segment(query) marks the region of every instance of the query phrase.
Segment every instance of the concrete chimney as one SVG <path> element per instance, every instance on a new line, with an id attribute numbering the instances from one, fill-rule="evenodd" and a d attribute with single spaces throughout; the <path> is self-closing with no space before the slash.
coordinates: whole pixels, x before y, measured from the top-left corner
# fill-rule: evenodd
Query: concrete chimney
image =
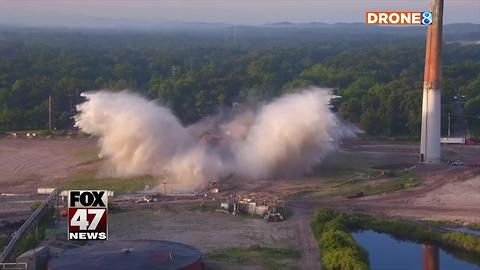
<path id="1" fill-rule="evenodd" d="M 439 163 L 441 159 L 440 138 L 441 140 L 441 93 L 440 89 L 441 73 L 441 57 L 442 37 L 443 15 L 444 0 L 431 0 L 431 5 L 430 12 L 432 12 L 433 18 L 432 24 L 428 26 L 424 79 L 422 117 L 421 138 L 420 161 L 423 163 Z"/>

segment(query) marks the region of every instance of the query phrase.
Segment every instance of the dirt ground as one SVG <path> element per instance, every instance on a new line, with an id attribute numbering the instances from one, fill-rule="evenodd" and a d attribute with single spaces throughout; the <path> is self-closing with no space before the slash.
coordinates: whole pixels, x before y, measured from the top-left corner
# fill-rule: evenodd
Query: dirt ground
<path id="1" fill-rule="evenodd" d="M 182 205 L 177 204 L 167 207 L 158 206 L 148 209 L 137 209 L 109 215 L 109 229 L 110 239 L 124 240 L 133 239 L 158 239 L 182 242 L 196 247 L 204 252 L 232 247 L 248 247 L 261 243 L 266 246 L 278 245 L 283 246 L 295 246 L 295 220 L 278 223 L 267 223 L 261 218 L 241 217 L 223 213 L 218 213 L 211 211 L 189 210 L 188 206 L 192 204 Z"/>
<path id="2" fill-rule="evenodd" d="M 205 254 L 215 250 L 232 248 L 233 247 L 248 248 L 255 245 L 265 247 L 285 248 L 296 247 L 304 254 L 304 248 L 314 255 L 314 260 L 305 260 L 305 256 L 293 264 L 297 266 L 305 266 L 301 269 L 320 269 L 319 251 L 316 243 L 312 236 L 308 221 L 299 216 L 295 216 L 285 222 L 273 223 L 267 223 L 261 218 L 247 217 L 209 211 L 194 210 L 198 202 L 188 203 L 168 202 L 170 203 L 154 203 L 147 205 L 136 206 L 134 209 L 130 209 L 109 215 L 109 231 L 110 239 L 122 240 L 141 239 L 152 239 L 176 241 L 192 245 Z M 260 269 L 251 264 L 247 264 L 234 269 Z M 216 267 L 222 268 L 215 262 Z"/>
<path id="3" fill-rule="evenodd" d="M 34 193 L 38 187 L 50 187 L 56 185 L 56 180 L 64 178 L 71 174 L 72 170 L 86 161 L 95 151 L 96 140 L 84 138 L 60 139 L 47 139 L 41 138 L 29 139 L 17 138 L 19 139 L 4 138 L 0 138 L 0 193 Z"/>
<path id="4" fill-rule="evenodd" d="M 325 199 L 314 200 L 310 199 L 301 199 L 290 202 L 293 208 L 307 208 L 332 207 L 340 210 L 359 211 L 388 216 L 397 216 L 407 218 L 423 220 L 440 220 L 453 222 L 464 225 L 480 223 L 480 168 L 472 167 L 467 165 L 472 162 L 480 162 L 480 146 L 460 146 L 452 145 L 443 147 L 442 155 L 445 160 L 462 160 L 466 165 L 457 167 L 450 166 L 445 163 L 438 165 L 419 165 L 413 170 L 419 182 L 417 187 L 386 194 L 382 194 L 353 199 L 337 196 Z M 383 145 L 361 144 L 342 150 L 343 154 L 350 151 L 349 156 L 360 154 L 362 158 L 361 166 L 376 164 L 376 165 L 415 161 L 418 149 L 418 145 Z M 350 164 L 348 170 L 357 165 L 352 160 L 347 160 Z"/>
<path id="5" fill-rule="evenodd" d="M 336 185 L 363 173 L 373 166 L 401 163 L 417 163 L 419 145 L 394 143 L 357 141 L 344 144 L 342 148 L 330 154 L 324 162 L 305 177 L 278 179 L 252 182 L 234 181 L 223 184 L 232 192 L 246 192 L 259 191 L 276 196 L 287 198 L 287 204 L 294 213 L 292 218 L 282 223 L 268 224 L 261 219 L 253 219 L 206 211 L 192 210 L 190 204 L 158 203 L 153 206 L 125 209 L 110 215 L 109 230 L 110 239 L 160 239 L 184 242 L 192 245 L 207 253 L 212 250 L 233 247 L 248 247 L 252 245 L 273 246 L 295 246 L 304 255 L 297 265 L 303 269 L 319 269 L 319 250 L 309 226 L 310 215 L 318 208 L 329 207 L 349 211 L 361 211 L 380 215 L 399 216 L 415 219 L 447 220 L 464 224 L 471 223 L 480 223 L 480 169 L 467 166 L 453 167 L 446 164 L 431 166 L 417 165 L 413 171 L 419 183 L 417 187 L 353 199 L 348 199 L 337 194 L 323 193 L 322 197 L 308 197 L 301 194 L 321 191 L 328 185 Z M 6 221 L 13 225 L 30 213 L 31 202 L 43 198 L 34 195 L 37 187 L 50 187 L 69 180 L 72 174 L 101 166 L 96 157 L 96 140 L 86 138 L 64 139 L 5 139 L 0 139 L 0 193 L 16 193 L 18 196 L 0 196 L 0 227 L 4 226 Z M 462 160 L 467 164 L 473 161 L 480 162 L 480 146 L 443 146 L 443 157 L 448 160 Z M 366 179 L 366 185 L 374 183 Z"/>
<path id="6" fill-rule="evenodd" d="M 0 138 L 0 232 L 12 232 L 24 220 L 31 214 L 31 206 L 33 202 L 45 199 L 47 196 L 37 195 L 37 188 L 42 187 L 55 187 L 75 170 L 84 166 L 95 154 L 95 149 L 96 141 L 91 139 L 83 138 L 68 139 L 66 138 L 54 139 L 36 138 L 32 139 L 18 138 Z"/>

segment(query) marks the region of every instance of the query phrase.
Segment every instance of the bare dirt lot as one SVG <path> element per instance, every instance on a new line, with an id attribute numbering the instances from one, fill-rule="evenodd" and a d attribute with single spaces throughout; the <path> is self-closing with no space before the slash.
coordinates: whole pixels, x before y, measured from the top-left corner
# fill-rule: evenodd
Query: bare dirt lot
<path id="1" fill-rule="evenodd" d="M 197 247 L 205 254 L 218 250 L 232 248 L 248 248 L 256 246 L 282 248 L 294 247 L 304 254 L 303 249 L 315 256 L 310 260 L 305 260 L 307 256 L 299 260 L 291 261 L 292 265 L 301 266 L 305 269 L 319 269 L 319 254 L 317 245 L 311 233 L 308 221 L 301 216 L 296 216 L 284 222 L 274 223 L 267 223 L 260 217 L 234 216 L 230 214 L 198 210 L 198 202 L 192 203 L 171 202 L 167 203 L 159 203 L 137 206 L 133 209 L 109 215 L 109 229 L 110 239 L 158 239 L 182 242 Z M 264 269 L 262 268 L 252 268 L 253 264 L 246 263 L 245 265 L 236 265 L 236 269 Z M 212 262 L 216 269 L 224 269 L 218 262 Z M 231 265 L 235 262 L 226 262 Z M 211 206 L 218 204 L 212 202 Z"/>
<path id="2" fill-rule="evenodd" d="M 36 191 L 37 187 L 48 187 L 56 184 L 56 180 L 64 178 L 68 176 L 79 166 L 88 161 L 95 152 L 96 140 L 84 138 L 66 139 L 45 139 L 41 138 L 29 139 L 17 138 L 19 139 L 2 138 L 0 141 L 0 193 L 32 193 Z"/>
<path id="3" fill-rule="evenodd" d="M 68 139 L 64 138 L 58 139 L 52 139 L 36 138 L 32 139 L 16 138 L 0 138 L 0 226 L 8 231 L 13 231 L 16 225 L 27 217 L 31 212 L 31 206 L 34 201 L 43 200 L 46 196 L 37 195 L 37 187 L 55 187 L 75 171 L 86 166 L 89 160 L 95 157 L 95 140 L 83 138 Z"/>
<path id="4" fill-rule="evenodd" d="M 359 198 L 349 199 L 335 194 L 331 196 L 312 198 L 305 197 L 293 202 L 291 206 L 316 208 L 321 207 L 331 207 L 343 210 L 352 210 L 373 213 L 380 215 L 397 216 L 408 218 L 426 220 L 440 220 L 449 221 L 461 224 L 480 223 L 480 168 L 466 165 L 455 167 L 445 163 L 438 165 L 417 165 L 412 172 L 418 182 L 418 186 L 391 192 L 378 194 Z M 341 155 L 347 155 L 349 165 L 345 165 L 345 170 L 360 170 L 360 167 L 384 164 L 392 164 L 402 162 L 412 162 L 416 160 L 417 145 L 400 145 L 396 144 L 384 145 L 361 144 L 352 146 L 338 153 L 338 160 L 341 160 Z M 452 145 L 443 147 L 443 156 L 445 160 L 459 160 L 467 164 L 480 161 L 480 146 L 473 146 Z M 378 180 L 368 181 L 367 187 L 371 187 Z M 359 167 L 352 157 L 361 158 Z M 326 162 L 321 167 L 328 166 Z"/>

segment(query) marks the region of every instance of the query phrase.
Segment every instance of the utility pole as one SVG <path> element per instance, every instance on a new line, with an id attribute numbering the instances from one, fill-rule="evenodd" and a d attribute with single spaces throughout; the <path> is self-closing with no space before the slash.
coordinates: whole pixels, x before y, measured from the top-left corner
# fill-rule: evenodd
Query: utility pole
<path id="1" fill-rule="evenodd" d="M 164 194 L 167 194 L 167 183 L 164 179 L 163 183 L 164 187 Z"/>
<path id="2" fill-rule="evenodd" d="M 443 16 L 444 0 L 431 0 L 431 6 L 430 11 L 432 14 L 432 24 L 428 26 L 424 78 L 422 113 L 421 142 L 420 153 L 420 161 L 423 163 L 439 163 L 441 160 L 441 147 L 440 143 L 441 131 L 441 92 L 440 88 L 441 74 L 441 61 L 442 39 Z"/>
<path id="3" fill-rule="evenodd" d="M 227 47 L 228 45 L 227 33 L 225 29 L 224 31 L 224 46 Z"/>
<path id="4" fill-rule="evenodd" d="M 448 137 L 452 136 L 451 135 L 451 113 L 448 113 Z"/>
<path id="5" fill-rule="evenodd" d="M 234 27 L 233 38 L 233 42 L 234 46 L 236 46 L 237 40 L 237 33 L 236 24 Z"/>
<path id="6" fill-rule="evenodd" d="M 69 108 L 71 114 L 73 110 L 72 100 L 72 97 L 71 90 L 69 90 L 69 95 L 68 93 L 69 99 Z"/>
<path id="7" fill-rule="evenodd" d="M 48 101 L 48 128 L 50 134 L 52 130 L 52 100 L 51 96 L 49 96 Z"/>
<path id="8" fill-rule="evenodd" d="M 176 69 L 175 65 L 172 65 L 172 79 L 176 78 L 175 77 L 175 73 Z"/>

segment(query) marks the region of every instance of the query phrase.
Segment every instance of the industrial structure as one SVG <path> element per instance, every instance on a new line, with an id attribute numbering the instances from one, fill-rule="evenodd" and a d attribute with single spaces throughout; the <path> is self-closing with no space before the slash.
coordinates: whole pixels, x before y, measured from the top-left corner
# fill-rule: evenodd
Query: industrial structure
<path id="1" fill-rule="evenodd" d="M 423 163 L 439 163 L 441 159 L 441 149 L 440 145 L 441 137 L 441 92 L 440 88 L 441 74 L 441 56 L 442 38 L 443 16 L 444 0 L 432 0 L 430 12 L 432 12 L 432 24 L 428 26 L 424 78 L 421 137 L 420 161 Z"/>
<path id="2" fill-rule="evenodd" d="M 261 194 L 252 193 L 250 194 L 245 194 L 241 195 L 237 194 L 231 194 L 230 198 L 225 202 L 220 202 L 221 212 L 225 212 L 235 214 L 245 214 L 262 216 L 268 222 L 273 221 L 275 222 L 284 220 L 284 215 L 281 213 L 285 211 L 284 201 L 276 197 L 272 197 Z"/>
<path id="3" fill-rule="evenodd" d="M 84 246 L 66 251 L 60 257 L 48 261 L 48 270 L 69 270 L 100 269 L 105 270 L 110 269 L 121 270 L 144 269 L 154 270 L 155 269 L 162 269 L 175 270 L 179 269 L 186 270 L 202 270 L 202 255 L 200 251 L 188 245 L 180 243 L 167 241 L 145 240 L 123 241 L 114 241 L 110 240 L 103 242 Z"/>

